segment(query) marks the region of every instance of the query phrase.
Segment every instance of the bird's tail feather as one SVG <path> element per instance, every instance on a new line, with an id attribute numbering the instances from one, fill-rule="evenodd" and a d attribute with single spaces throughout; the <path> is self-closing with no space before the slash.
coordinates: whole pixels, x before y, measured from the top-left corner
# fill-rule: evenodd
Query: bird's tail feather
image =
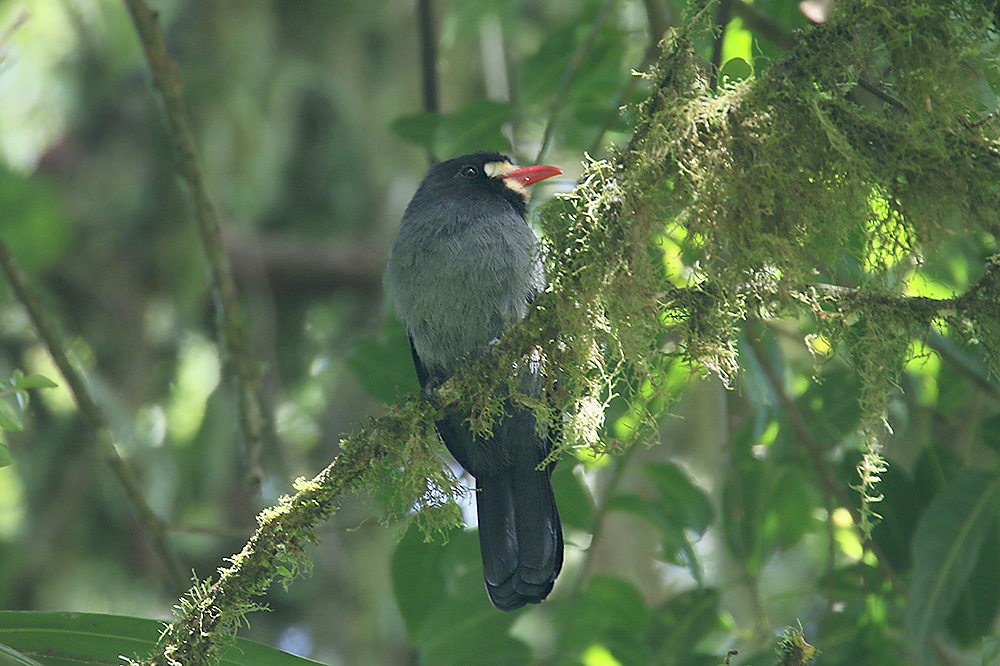
<path id="1" fill-rule="evenodd" d="M 502 470 L 493 475 L 477 478 L 477 506 L 481 551 L 488 594 L 493 605 L 500 610 L 513 610 L 529 603 L 539 603 L 548 595 L 561 568 L 563 555 L 562 530 L 548 471 L 538 471 L 526 463 Z"/>

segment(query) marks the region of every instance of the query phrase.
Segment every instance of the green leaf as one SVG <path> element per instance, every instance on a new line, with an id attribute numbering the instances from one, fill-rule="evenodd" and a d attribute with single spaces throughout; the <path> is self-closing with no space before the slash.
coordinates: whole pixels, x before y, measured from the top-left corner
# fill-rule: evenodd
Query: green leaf
<path id="1" fill-rule="evenodd" d="M 164 622 L 129 616 L 68 612 L 0 611 L 0 644 L 6 645 L 28 657 L 43 660 L 46 666 L 79 666 L 83 664 L 99 666 L 121 666 L 122 662 L 120 655 L 141 658 L 155 650 L 158 637 L 163 628 Z M 237 638 L 235 645 L 224 654 L 220 662 L 221 666 L 306 666 L 320 663 L 292 655 L 265 645 Z"/>
<path id="2" fill-rule="evenodd" d="M 417 390 L 418 386 L 408 339 L 404 326 L 397 319 L 390 319 L 374 337 L 362 338 L 353 345 L 349 353 L 348 364 L 361 386 L 372 396 L 384 402 L 394 402 L 401 394 Z"/>
<path id="3" fill-rule="evenodd" d="M 720 69 L 718 77 L 719 81 L 725 82 L 730 81 L 739 81 L 751 78 L 753 75 L 753 67 L 747 60 L 742 57 L 733 57 L 726 62 Z"/>
<path id="4" fill-rule="evenodd" d="M 484 588 L 478 538 L 475 531 L 457 531 L 449 535 L 447 544 L 424 541 L 419 530 L 409 529 L 400 542 L 393 556 L 391 569 L 394 592 L 413 645 L 420 651 L 422 662 L 430 664 L 479 665 L 523 664 L 530 660 L 530 651 L 524 643 L 508 635 L 511 624 L 518 617 L 518 613 L 501 613 L 490 605 Z"/>
<path id="5" fill-rule="evenodd" d="M 439 114 L 427 112 L 400 116 L 393 123 L 391 129 L 396 135 L 405 140 L 428 150 L 432 150 L 435 133 L 441 118 Z"/>
<path id="6" fill-rule="evenodd" d="M 443 117 L 436 128 L 434 147 L 436 153 L 445 158 L 483 150 L 509 151 L 509 140 L 502 135 L 501 127 L 515 116 L 515 109 L 512 105 L 485 100 L 476 100 L 455 113 Z"/>
<path id="7" fill-rule="evenodd" d="M 0 644 L 0 666 L 44 666 L 44 665 L 28 657 L 5 645 Z"/>
<path id="8" fill-rule="evenodd" d="M 69 226 L 60 209 L 59 196 L 53 185 L 41 178 L 27 177 L 0 167 L 0 210 L 4 211 L 3 216 L 4 240 L 25 271 L 31 275 L 42 269 L 55 264 L 65 253 L 70 241 Z"/>
<path id="9" fill-rule="evenodd" d="M 1000 570 L 997 566 L 997 553 L 1000 553 L 1000 535 L 997 524 L 992 524 L 988 530 L 980 549 L 979 556 L 968 578 L 968 583 L 962 587 L 952 613 L 948 618 L 946 624 L 951 637 L 960 645 L 971 647 L 978 643 L 983 636 L 989 634 L 1000 609 Z"/>
<path id="10" fill-rule="evenodd" d="M 21 418 L 17 410 L 7 400 L 0 400 L 0 429 L 9 432 L 22 432 L 24 428 Z"/>
<path id="11" fill-rule="evenodd" d="M 682 526 L 702 535 L 711 523 L 713 518 L 713 510 L 707 494 L 695 484 L 684 470 L 672 463 L 650 463 L 643 466 L 642 470 L 655 486 L 662 499 L 666 511 L 677 518 Z"/>
<path id="12" fill-rule="evenodd" d="M 422 661 L 429 664 L 464 666 L 500 666 L 504 665 L 517 666 L 530 662 L 530 649 L 521 641 L 509 635 L 510 627 L 517 615 L 498 611 L 490 605 L 480 576 L 480 583 L 472 594 L 463 594 L 449 597 L 446 603 L 438 604 L 427 618 L 416 643 L 422 650 Z M 476 572 L 481 574 L 481 570 L 477 565 Z"/>
<path id="13" fill-rule="evenodd" d="M 698 588 L 673 595 L 653 612 L 651 634 L 654 640 L 654 648 L 660 659 L 655 663 L 692 664 L 697 662 L 696 646 L 711 633 L 722 629 L 725 625 L 720 608 L 721 598 L 716 590 L 708 588 Z"/>
<path id="14" fill-rule="evenodd" d="M 566 457 L 554 470 L 551 477 L 553 489 L 556 497 L 560 518 L 564 526 L 568 526 L 590 531 L 593 527 L 594 499 L 575 470 L 583 466 L 574 463 L 573 459 Z"/>
<path id="15" fill-rule="evenodd" d="M 621 494 L 611 498 L 607 504 L 608 510 L 617 510 L 632 514 L 648 522 L 659 530 L 662 538 L 662 556 L 667 562 L 688 568 L 699 585 L 704 585 L 702 566 L 692 543 L 685 530 L 685 526 L 667 510 L 663 503 L 646 499 L 632 494 Z"/>
<path id="16" fill-rule="evenodd" d="M 13 464 L 14 460 L 9 449 L 9 445 L 7 443 L 0 441 L 0 468 L 8 466 Z"/>
<path id="17" fill-rule="evenodd" d="M 986 473 L 967 473 L 958 476 L 934 498 L 921 518 L 913 539 L 913 580 L 908 601 L 906 623 L 906 643 L 920 663 L 925 663 L 928 655 L 933 654 L 928 643 L 951 611 L 979 556 L 981 544 L 997 517 L 997 503 L 1000 496 L 1000 478 Z"/>
<path id="18" fill-rule="evenodd" d="M 27 375 L 19 375 L 14 377 L 11 383 L 11 388 L 22 391 L 31 389 L 56 388 L 58 384 L 41 374 L 31 374 Z"/>
<path id="19" fill-rule="evenodd" d="M 991 666 L 1000 656 L 1000 636 L 991 636 L 983 638 L 982 643 L 982 659 L 981 666 Z"/>
<path id="20" fill-rule="evenodd" d="M 446 588 L 445 577 L 440 564 L 443 552 L 443 544 L 427 542 L 420 531 L 411 524 L 397 546 L 392 556 L 391 567 L 391 577 L 396 601 L 411 640 L 418 635 L 430 612 L 440 599 L 440 591 Z"/>
<path id="21" fill-rule="evenodd" d="M 606 648 L 619 663 L 628 666 L 655 663 L 647 647 L 650 623 L 650 611 L 644 602 L 640 593 L 632 583 L 616 576 L 602 575 L 590 579 L 571 604 L 558 608 L 557 621 L 564 629 L 565 653 L 583 652 L 592 645 L 600 645 Z"/>

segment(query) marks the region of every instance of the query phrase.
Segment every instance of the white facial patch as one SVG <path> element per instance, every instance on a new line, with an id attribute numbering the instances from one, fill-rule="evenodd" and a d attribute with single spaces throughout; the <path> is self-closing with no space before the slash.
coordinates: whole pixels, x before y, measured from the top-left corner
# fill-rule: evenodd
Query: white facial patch
<path id="1" fill-rule="evenodd" d="M 489 162 L 484 165 L 484 172 L 488 177 L 500 179 L 505 186 L 522 196 L 527 203 L 530 193 L 526 186 L 514 178 L 502 178 L 506 175 L 517 169 L 517 167 L 507 160 L 501 160 L 499 161 Z"/>

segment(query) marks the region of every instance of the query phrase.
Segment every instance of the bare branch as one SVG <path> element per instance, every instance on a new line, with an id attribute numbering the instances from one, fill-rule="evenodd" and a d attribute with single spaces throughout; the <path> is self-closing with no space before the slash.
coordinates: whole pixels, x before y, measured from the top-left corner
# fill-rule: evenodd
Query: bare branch
<path id="1" fill-rule="evenodd" d="M 74 396 L 81 417 L 97 442 L 100 452 L 120 484 L 140 523 L 151 539 L 153 546 L 163 563 L 171 585 L 178 590 L 186 587 L 187 576 L 181 563 L 167 538 L 165 525 L 149 506 L 134 472 L 118 453 L 120 442 L 108 426 L 109 421 L 104 412 L 93 397 L 83 375 L 70 360 L 56 324 L 44 307 L 26 275 L 17 263 L 6 244 L 0 241 L 0 266 L 16 297 L 26 309 L 38 336 L 43 342 Z"/>
<path id="2" fill-rule="evenodd" d="M 193 133 L 189 123 L 183 95 L 183 86 L 175 65 L 168 55 L 157 15 L 143 0 L 125 0 L 151 70 L 154 85 L 162 99 L 167 122 L 177 155 L 177 172 L 187 186 L 193 203 L 197 227 L 210 272 L 213 292 L 216 302 L 222 348 L 226 359 L 236 377 L 241 429 L 249 452 L 251 483 L 258 489 L 264 475 L 258 462 L 262 450 L 267 417 L 262 407 L 259 370 L 252 356 L 248 332 L 228 257 L 222 239 L 221 225 L 207 191 L 198 161 Z"/>
<path id="3" fill-rule="evenodd" d="M 541 146 L 535 159 L 535 163 L 540 163 L 548 149 L 558 116 L 565 102 L 566 95 L 570 86 L 578 73 L 583 61 L 590 51 L 604 23 L 611 14 L 611 11 L 616 4 L 616 0 L 605 0 L 587 35 L 573 53 L 553 96 L 549 117 L 544 128 Z"/>

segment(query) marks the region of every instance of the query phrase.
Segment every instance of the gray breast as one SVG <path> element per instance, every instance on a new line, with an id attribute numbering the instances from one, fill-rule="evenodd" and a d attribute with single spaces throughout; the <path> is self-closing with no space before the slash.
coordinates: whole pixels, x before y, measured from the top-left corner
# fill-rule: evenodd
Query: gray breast
<path id="1" fill-rule="evenodd" d="M 544 274 L 538 254 L 538 241 L 523 219 L 512 210 L 507 214 L 475 215 L 476 211 L 451 211 L 445 219 L 429 220 L 405 219 L 398 236 L 392 247 L 385 277 L 386 286 L 424 364 L 430 372 L 451 375 L 465 356 L 479 352 L 513 323 L 525 316 L 528 299 L 544 287 Z"/>

